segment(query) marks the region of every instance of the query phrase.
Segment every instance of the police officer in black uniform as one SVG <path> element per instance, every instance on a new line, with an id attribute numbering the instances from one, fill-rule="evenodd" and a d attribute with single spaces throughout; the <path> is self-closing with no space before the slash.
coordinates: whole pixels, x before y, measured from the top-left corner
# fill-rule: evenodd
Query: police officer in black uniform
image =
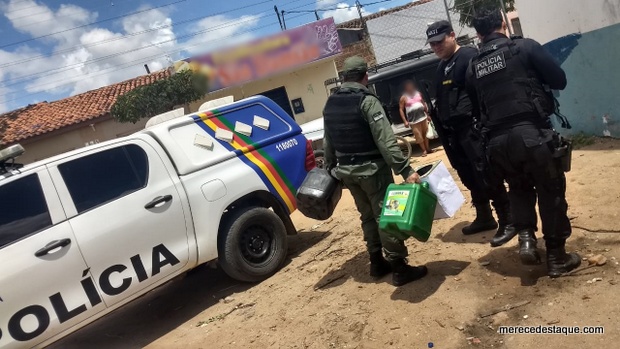
<path id="1" fill-rule="evenodd" d="M 537 41 L 520 38 L 509 38 L 505 35 L 506 25 L 499 9 L 483 9 L 478 11 L 473 21 L 474 26 L 482 42 L 479 55 L 473 59 L 468 70 L 468 82 L 476 89 L 480 103 L 483 125 L 488 138 L 487 154 L 494 173 L 507 181 L 510 187 L 510 198 L 515 227 L 518 232 L 520 249 L 519 254 L 523 264 L 539 264 L 540 260 L 536 244 L 537 219 L 535 206 L 538 199 L 544 239 L 546 245 L 548 276 L 557 277 L 580 266 L 581 258 L 577 253 L 565 253 L 565 243 L 571 234 L 571 227 L 567 213 L 565 169 L 561 165 L 562 148 L 558 136 L 552 127 L 549 117 L 556 109 L 555 101 L 549 89 L 564 89 L 567 83 L 565 73 L 549 53 Z"/>
<path id="2" fill-rule="evenodd" d="M 462 229 L 463 234 L 468 235 L 498 228 L 497 233 L 491 241 L 491 246 L 500 246 L 511 240 L 516 234 L 510 214 L 510 206 L 508 196 L 502 180 L 493 181 L 488 176 L 483 181 L 484 161 L 484 153 L 479 130 L 477 129 L 479 116 L 475 91 L 468 91 L 466 85 L 466 73 L 470 60 L 478 54 L 477 48 L 469 47 L 460 47 L 456 41 L 456 35 L 450 22 L 443 20 L 431 24 L 427 29 L 427 42 L 438 57 L 442 60 L 438 68 L 435 83 L 437 93 L 435 108 L 431 116 L 451 164 L 458 174 L 462 182 L 471 192 L 472 202 L 476 210 L 476 217 L 472 224 Z M 498 216 L 499 227 L 491 211 L 490 198 Z"/>

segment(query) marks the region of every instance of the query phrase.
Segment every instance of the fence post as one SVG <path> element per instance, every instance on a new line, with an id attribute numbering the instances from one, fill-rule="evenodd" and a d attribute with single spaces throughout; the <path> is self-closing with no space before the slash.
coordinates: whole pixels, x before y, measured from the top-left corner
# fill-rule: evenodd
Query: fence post
<path id="1" fill-rule="evenodd" d="M 504 0 L 498 0 L 500 4 L 502 13 L 503 13 L 504 19 L 506 23 L 507 29 L 510 37 L 511 35 L 512 37 L 513 33 L 511 27 L 511 23 L 509 23 L 509 20 L 507 14 L 505 5 Z"/>
<path id="2" fill-rule="evenodd" d="M 444 4 L 446 9 L 447 19 L 452 25 L 451 17 L 449 11 L 449 7 L 447 1 L 448 0 L 444 0 Z"/>

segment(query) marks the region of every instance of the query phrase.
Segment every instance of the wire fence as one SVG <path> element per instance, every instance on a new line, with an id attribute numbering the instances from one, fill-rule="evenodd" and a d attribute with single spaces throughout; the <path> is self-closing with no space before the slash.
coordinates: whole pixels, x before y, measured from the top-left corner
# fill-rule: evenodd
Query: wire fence
<path id="1" fill-rule="evenodd" d="M 384 15 L 368 19 L 366 24 L 378 64 L 387 62 L 416 51 L 430 49 L 426 43 L 426 30 L 429 24 L 441 20 L 450 20 L 457 35 L 461 41 L 473 40 L 476 32 L 471 28 L 459 25 L 458 14 L 451 12 L 455 0 L 434 0 L 428 1 L 422 0 L 409 6 L 404 7 L 397 11 L 390 12 Z"/>

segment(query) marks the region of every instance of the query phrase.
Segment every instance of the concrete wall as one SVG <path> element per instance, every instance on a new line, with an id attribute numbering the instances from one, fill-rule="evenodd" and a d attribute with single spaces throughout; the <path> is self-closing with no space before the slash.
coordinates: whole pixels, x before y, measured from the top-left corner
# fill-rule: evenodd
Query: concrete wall
<path id="1" fill-rule="evenodd" d="M 62 133 L 51 133 L 43 137 L 33 139 L 20 142 L 26 151 L 23 155 L 19 157 L 17 162 L 27 164 L 69 151 L 84 147 L 92 142 L 96 143 L 117 138 L 142 130 L 148 119 L 144 119 L 135 124 L 122 124 L 111 119 L 92 123 L 94 127 L 91 127 L 88 123 L 76 129 Z"/>
<path id="2" fill-rule="evenodd" d="M 566 134 L 583 132 L 592 135 L 620 137 L 620 106 L 617 89 L 620 78 L 620 69 L 615 68 L 620 59 L 620 0 L 517 0 L 516 4 L 524 35 L 538 41 L 546 47 L 562 65 L 567 74 L 568 87 L 559 93 L 560 111 L 566 115 L 573 126 L 573 130 L 560 130 Z"/>
<path id="3" fill-rule="evenodd" d="M 247 83 L 242 86 L 216 91 L 207 95 L 205 99 L 190 104 L 189 109 L 192 112 L 197 111 L 200 105 L 207 101 L 231 95 L 237 100 L 255 95 L 283 86 L 285 87 L 290 101 L 298 98 L 302 98 L 305 112 L 295 115 L 296 122 L 300 124 L 314 120 L 322 116 L 322 111 L 327 100 L 328 94 L 324 85 L 325 81 L 338 76 L 334 60 L 330 59 L 309 65 L 295 71 L 282 74 L 269 78 Z"/>

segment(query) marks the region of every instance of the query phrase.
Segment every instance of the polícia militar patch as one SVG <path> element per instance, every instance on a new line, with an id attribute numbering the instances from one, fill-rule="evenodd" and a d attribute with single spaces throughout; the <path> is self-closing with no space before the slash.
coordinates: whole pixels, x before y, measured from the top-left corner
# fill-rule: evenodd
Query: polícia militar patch
<path id="1" fill-rule="evenodd" d="M 479 79 L 486 76 L 506 68 L 506 63 L 503 51 L 490 55 L 475 64 L 476 78 Z"/>

